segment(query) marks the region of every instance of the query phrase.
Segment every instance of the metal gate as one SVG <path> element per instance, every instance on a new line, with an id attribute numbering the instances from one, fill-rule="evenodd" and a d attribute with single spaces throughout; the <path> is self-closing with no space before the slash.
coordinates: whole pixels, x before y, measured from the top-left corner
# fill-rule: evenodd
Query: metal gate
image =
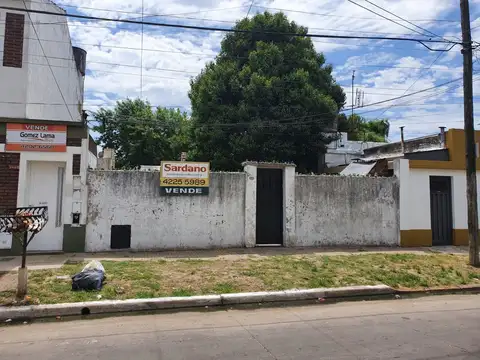
<path id="1" fill-rule="evenodd" d="M 278 246 L 283 244 L 283 169 L 257 169 L 257 197 L 256 220 L 256 244 L 266 246 Z"/>
<path id="2" fill-rule="evenodd" d="M 453 243 L 452 197 L 451 190 L 451 177 L 439 176 L 430 176 L 430 195 L 431 217 L 432 241 L 432 246 L 447 245 L 452 245 Z"/>

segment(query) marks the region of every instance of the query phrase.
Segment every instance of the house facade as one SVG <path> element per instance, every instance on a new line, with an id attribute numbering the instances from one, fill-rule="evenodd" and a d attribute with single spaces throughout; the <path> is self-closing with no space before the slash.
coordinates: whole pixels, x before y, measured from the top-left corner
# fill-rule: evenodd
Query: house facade
<path id="1" fill-rule="evenodd" d="M 450 129 L 446 132 L 442 126 L 439 133 L 418 138 L 402 141 L 368 149 L 364 151 L 364 156 L 356 162 L 349 165 L 341 174 L 346 175 L 395 176 L 399 181 L 399 217 L 400 225 L 399 244 L 406 247 L 419 246 L 468 245 L 467 215 L 466 174 L 465 134 L 463 129 Z M 476 131 L 475 136 L 477 147 L 477 169 L 479 169 L 478 146 L 480 142 L 480 131 Z"/>
<path id="2" fill-rule="evenodd" d="M 436 150 L 436 154 L 430 152 L 421 157 L 399 159 L 395 166 L 395 174 L 399 178 L 400 188 L 400 246 L 464 245 L 468 245 L 467 216 L 466 177 L 465 135 L 463 129 L 450 129 L 445 134 L 444 148 Z M 480 168 L 480 162 L 477 149 L 477 190 L 480 194 L 478 169 Z M 480 142 L 480 131 L 476 131 L 475 136 L 477 147 Z M 476 200 L 480 203 L 480 197 Z"/>
<path id="3" fill-rule="evenodd" d="M 29 206 L 48 206 L 49 222 L 29 246 L 29 251 L 83 251 L 85 238 L 86 204 L 86 169 L 96 167 L 96 145 L 89 135 L 83 106 L 86 51 L 72 46 L 66 17 L 0 10 L 0 109 L 0 190 L 0 212 L 10 208 Z M 61 14 L 65 11 L 49 0 L 24 1 L 0 0 L 0 5 L 47 11 Z M 15 254 L 20 251 L 18 241 L 12 241 L 12 235 L 0 234 L 0 253 Z"/>

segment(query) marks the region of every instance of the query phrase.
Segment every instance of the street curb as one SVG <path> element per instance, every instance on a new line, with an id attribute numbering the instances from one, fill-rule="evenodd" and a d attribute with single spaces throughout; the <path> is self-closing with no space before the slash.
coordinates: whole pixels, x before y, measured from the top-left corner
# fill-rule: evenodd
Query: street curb
<path id="1" fill-rule="evenodd" d="M 456 287 L 444 288 L 426 288 L 418 290 L 405 290 L 401 289 L 395 290 L 395 295 L 439 295 L 468 293 L 471 294 L 480 294 L 480 285 L 460 285 Z"/>
<path id="2" fill-rule="evenodd" d="M 22 306 L 0 309 L 0 321 L 18 321 L 54 317 L 119 313 L 160 310 L 166 310 L 205 307 L 227 305 L 235 305 L 259 303 L 288 302 L 324 299 L 337 299 L 374 296 L 395 294 L 395 290 L 385 285 L 376 285 L 374 286 L 358 286 L 335 288 L 327 288 L 265 292 L 241 293 L 214 295 L 183 297 L 170 297 L 145 299 L 113 300 L 57 304 L 51 305 L 40 305 Z"/>

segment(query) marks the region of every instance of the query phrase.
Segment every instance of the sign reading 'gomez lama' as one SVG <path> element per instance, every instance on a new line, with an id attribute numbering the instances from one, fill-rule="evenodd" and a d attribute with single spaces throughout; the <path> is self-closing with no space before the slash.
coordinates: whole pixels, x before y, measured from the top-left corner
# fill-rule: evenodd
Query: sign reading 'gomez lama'
<path id="1" fill-rule="evenodd" d="M 160 185 L 161 193 L 165 195 L 207 195 L 209 190 L 210 164 L 203 162 L 198 163 L 193 162 L 165 161 L 161 163 L 160 178 Z"/>
<path id="2" fill-rule="evenodd" d="M 67 127 L 64 125 L 48 125 L 26 124 L 17 124 L 9 123 L 7 126 L 5 151 L 18 151 L 16 152 L 26 151 L 55 152 L 66 152 Z"/>

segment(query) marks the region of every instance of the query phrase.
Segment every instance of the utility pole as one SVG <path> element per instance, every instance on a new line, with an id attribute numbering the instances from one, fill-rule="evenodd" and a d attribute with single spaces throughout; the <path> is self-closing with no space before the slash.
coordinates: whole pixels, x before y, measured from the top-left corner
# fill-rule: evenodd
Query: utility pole
<path id="1" fill-rule="evenodd" d="M 351 113 L 352 119 L 353 121 L 354 109 L 354 84 L 355 74 L 355 70 L 353 70 L 352 77 L 352 87 L 351 91 L 352 95 L 352 106 Z"/>
<path id="2" fill-rule="evenodd" d="M 473 85 L 472 74 L 473 70 L 472 57 L 472 45 L 470 23 L 469 4 L 469 0 L 460 0 L 462 36 L 463 70 L 464 104 L 464 120 L 466 151 L 466 170 L 467 192 L 468 233 L 469 245 L 469 261 L 471 266 L 480 266 L 479 249 L 479 234 L 478 219 L 477 196 L 476 159 L 477 155 L 476 150 L 473 111 Z"/>

